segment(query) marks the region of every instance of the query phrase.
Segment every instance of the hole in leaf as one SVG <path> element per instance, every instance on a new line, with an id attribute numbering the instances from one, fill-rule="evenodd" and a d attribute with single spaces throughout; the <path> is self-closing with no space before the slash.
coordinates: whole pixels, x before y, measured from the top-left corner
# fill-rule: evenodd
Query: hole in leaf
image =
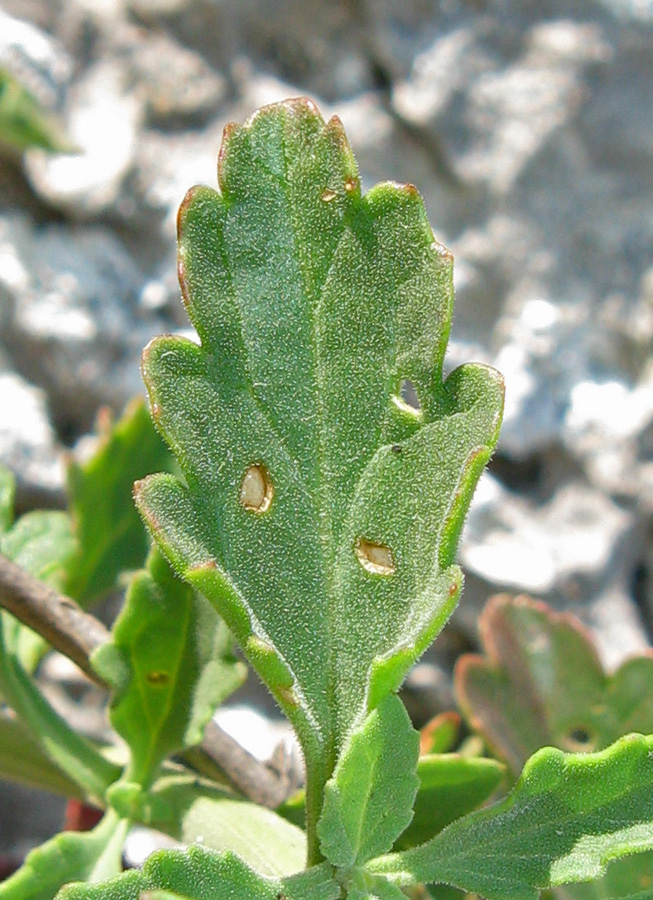
<path id="1" fill-rule="evenodd" d="M 409 379 L 402 379 L 400 385 L 398 394 L 392 398 L 396 406 L 401 410 L 415 416 L 421 416 L 422 409 L 415 386 Z"/>
<path id="2" fill-rule="evenodd" d="M 325 202 L 330 202 L 336 199 L 337 195 L 335 191 L 330 189 L 325 189 L 321 196 L 321 200 Z"/>
<path id="3" fill-rule="evenodd" d="M 587 752 L 596 749 L 598 745 L 598 737 L 594 729 L 588 726 L 582 725 L 576 725 L 566 731 L 560 741 L 562 748 L 568 751 L 575 752 Z"/>
<path id="4" fill-rule="evenodd" d="M 243 478 L 240 491 L 240 503 L 247 510 L 260 514 L 264 513 L 269 509 L 274 493 L 273 485 L 266 468 L 261 462 L 248 467 Z"/>
<path id="5" fill-rule="evenodd" d="M 395 565 L 393 555 L 391 549 L 384 545 L 358 537 L 354 549 L 357 557 L 362 567 L 371 574 L 388 576 L 394 574 L 395 570 Z"/>
<path id="6" fill-rule="evenodd" d="M 170 677 L 168 673 L 163 671 L 151 671 L 146 674 L 146 679 L 148 683 L 154 686 L 164 686 L 169 683 Z"/>

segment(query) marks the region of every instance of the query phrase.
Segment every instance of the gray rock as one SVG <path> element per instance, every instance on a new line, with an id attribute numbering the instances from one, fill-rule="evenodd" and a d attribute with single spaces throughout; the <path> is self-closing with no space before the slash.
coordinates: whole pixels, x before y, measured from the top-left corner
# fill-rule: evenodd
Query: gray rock
<path id="1" fill-rule="evenodd" d="M 0 463 L 10 469 L 16 477 L 19 505 L 29 505 L 39 500 L 43 503 L 57 497 L 63 489 L 63 468 L 61 462 L 61 451 L 48 417 L 45 392 L 29 383 L 12 371 L 0 371 Z"/>
<path id="2" fill-rule="evenodd" d="M 142 390 L 138 364 L 142 348 L 153 334 L 166 329 L 166 322 L 143 306 L 140 297 L 145 277 L 114 233 L 102 228 L 75 229 L 58 223 L 38 230 L 24 217 L 12 216 L 0 219 L 0 242 L 5 262 L 0 272 L 0 289 L 6 321 L 2 339 L 5 351 L 18 369 L 47 392 L 52 414 L 59 427 L 69 433 L 91 425 L 97 405 L 106 402 L 120 409 L 130 397 Z"/>

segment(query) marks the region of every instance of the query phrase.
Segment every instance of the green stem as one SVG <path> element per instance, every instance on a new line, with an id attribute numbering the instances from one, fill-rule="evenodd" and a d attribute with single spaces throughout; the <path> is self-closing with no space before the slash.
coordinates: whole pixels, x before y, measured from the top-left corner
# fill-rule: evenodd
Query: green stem
<path id="1" fill-rule="evenodd" d="M 94 800 L 102 803 L 107 787 L 120 776 L 121 769 L 105 759 L 91 743 L 71 729 L 46 700 L 13 654 L 6 648 L 0 616 L 0 691 L 6 701 L 15 711 L 53 762 Z"/>
<path id="2" fill-rule="evenodd" d="M 306 761 L 305 818 L 305 824 L 307 839 L 307 869 L 322 862 L 324 858 L 320 850 L 319 842 L 317 834 L 317 825 L 324 801 L 324 790 L 328 778 L 323 760 L 318 760 L 316 764 L 311 762 L 307 756 Z"/>

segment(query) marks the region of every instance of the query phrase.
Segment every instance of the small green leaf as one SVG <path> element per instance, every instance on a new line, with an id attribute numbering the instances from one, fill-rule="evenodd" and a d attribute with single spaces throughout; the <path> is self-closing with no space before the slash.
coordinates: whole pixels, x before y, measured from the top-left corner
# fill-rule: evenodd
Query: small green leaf
<path id="1" fill-rule="evenodd" d="M 111 641 L 101 646 L 93 656 L 92 663 L 99 675 L 115 688 L 110 710 L 111 724 L 130 746 L 131 764 L 124 779 L 148 786 L 163 758 L 174 752 L 199 743 L 205 726 L 216 707 L 243 682 L 246 672 L 244 665 L 234 657 L 229 631 L 210 605 L 176 577 L 159 551 L 153 550 L 148 561 L 148 569 L 133 576 L 124 606 L 113 627 Z"/>
<path id="2" fill-rule="evenodd" d="M 0 464 L 0 537 L 9 529 L 13 521 L 14 514 L 15 480 L 11 471 Z"/>
<path id="3" fill-rule="evenodd" d="M 256 873 L 234 853 L 216 853 L 194 845 L 187 852 L 171 851 L 160 851 L 149 857 L 142 870 L 128 872 L 104 885 L 72 885 L 63 889 L 55 900 L 138 900 L 152 891 L 163 891 L 192 900 L 312 900 L 337 900 L 341 887 L 333 880 L 331 867 L 319 866 L 286 879 L 267 879 Z"/>
<path id="4" fill-rule="evenodd" d="M 21 782 L 30 786 L 51 791 L 69 797 L 85 798 L 85 794 L 76 782 L 65 775 L 50 759 L 35 741 L 30 730 L 14 718 L 10 718 L 6 712 L 0 712 L 0 777 Z"/>
<path id="5" fill-rule="evenodd" d="M 458 713 L 451 711 L 439 714 L 420 729 L 420 751 L 421 755 L 434 754 L 445 754 L 453 751 L 458 744 L 462 720 Z"/>
<path id="6" fill-rule="evenodd" d="M 171 456 L 155 430 L 143 402 L 137 398 L 129 404 L 121 418 L 115 424 L 106 411 L 98 419 L 99 446 L 87 461 L 80 463 L 72 459 L 68 468 L 68 486 L 70 506 L 78 548 L 74 565 L 69 568 L 65 592 L 83 606 L 87 606 L 92 600 L 114 587 L 122 571 L 143 567 L 150 543 L 132 500 L 132 486 L 134 481 L 154 471 L 172 469 Z"/>
<path id="7" fill-rule="evenodd" d="M 59 889 L 69 882 L 85 880 L 92 883 L 106 880 L 120 873 L 122 866 L 122 851 L 129 824 L 109 811 L 92 831 L 83 833 L 63 832 L 28 854 L 22 867 L 6 881 L 0 884 L 0 900 L 51 900 Z"/>
<path id="8" fill-rule="evenodd" d="M 54 153 L 73 153 L 77 150 L 65 133 L 63 125 L 55 115 L 43 107 L 28 88 L 17 78 L 5 68 L 0 68 L 0 149 L 17 155 L 30 148 L 37 148 Z"/>
<path id="9" fill-rule="evenodd" d="M 303 832 L 270 810 L 252 803 L 237 799 L 216 787 L 188 776 L 175 775 L 159 778 L 151 795 L 167 813 L 163 819 L 154 818 L 144 823 L 163 831 L 186 845 L 200 840 L 204 847 L 215 850 L 231 850 L 262 874 L 268 876 L 286 876 L 300 870 L 304 865 L 306 853 L 306 838 Z"/>
<path id="10" fill-rule="evenodd" d="M 481 733 L 496 754 L 507 761 L 514 773 L 518 774 L 527 758 L 539 748 L 550 745 L 569 751 L 591 751 L 604 749 L 625 733 L 653 733 L 653 653 L 630 659 L 612 676 L 605 673 L 588 633 L 573 616 L 554 612 L 544 604 L 524 597 L 512 598 L 501 594 L 488 604 L 482 615 L 479 627 L 486 656 L 463 656 L 456 669 L 456 686 L 461 708 L 473 728 Z"/>
<path id="11" fill-rule="evenodd" d="M 419 783 L 416 773 L 419 748 L 419 735 L 413 728 L 403 704 L 396 695 L 390 695 L 383 700 L 359 729 L 353 732 L 326 787 L 323 811 L 317 827 L 322 853 L 333 864 L 342 867 L 361 865 L 373 857 L 389 849 L 411 820 L 413 804 Z"/>
<path id="12" fill-rule="evenodd" d="M 424 842 L 455 820 L 477 808 L 491 796 L 500 784 L 505 772 L 504 766 L 494 760 L 477 757 L 464 757 L 457 754 L 431 755 L 420 757 L 417 769 L 420 786 L 415 800 L 413 820 L 396 842 L 395 849 L 407 849 Z"/>
<path id="13" fill-rule="evenodd" d="M 608 861 L 653 847 L 653 737 L 633 735 L 621 739 L 605 751 L 591 754 L 568 754 L 546 747 L 529 760 L 516 787 L 506 799 L 488 809 L 474 812 L 454 823 L 423 846 L 374 860 L 368 866 L 370 872 L 384 874 L 400 885 L 422 882 L 441 882 L 481 894 L 489 900 L 537 900 L 541 890 L 554 885 L 592 880 L 604 873 Z"/>
<path id="14" fill-rule="evenodd" d="M 75 563 L 76 545 L 69 518 L 66 513 L 58 511 L 34 511 L 24 514 L 0 539 L 0 552 L 34 576 L 60 591 L 65 590 L 69 569 Z M 6 613 L 2 613 L 5 625 L 5 639 L 11 641 L 22 664 L 27 671 L 33 672 L 49 645 L 41 636 Z"/>

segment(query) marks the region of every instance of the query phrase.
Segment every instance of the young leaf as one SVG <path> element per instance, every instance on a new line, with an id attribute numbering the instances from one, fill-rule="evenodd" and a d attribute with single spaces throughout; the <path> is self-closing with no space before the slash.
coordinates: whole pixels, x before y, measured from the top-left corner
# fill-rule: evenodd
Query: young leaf
<path id="1" fill-rule="evenodd" d="M 333 880 L 331 867 L 322 865 L 286 879 L 268 879 L 256 874 L 234 853 L 215 853 L 194 845 L 187 852 L 171 851 L 160 851 L 151 856 L 140 871 L 131 871 L 104 885 L 72 885 L 63 889 L 55 900 L 138 900 L 152 891 L 163 891 L 192 900 L 269 900 L 337 900 L 340 894 L 340 886 Z"/>
<path id="2" fill-rule="evenodd" d="M 85 880 L 92 883 L 106 880 L 120 873 L 122 866 L 122 850 L 128 827 L 128 822 L 121 820 L 112 812 L 108 812 L 93 831 L 83 833 L 63 832 L 28 854 L 22 867 L 0 886 L 0 900 L 51 900 L 57 891 L 68 882 Z"/>
<path id="3" fill-rule="evenodd" d="M 382 184 L 361 196 L 357 168 L 338 119 L 325 124 L 310 101 L 295 100 L 261 109 L 242 127 L 228 126 L 220 155 L 219 192 L 203 187 L 190 190 L 179 214 L 179 272 L 185 303 L 202 345 L 171 336 L 157 339 L 145 350 L 143 368 L 155 422 L 179 461 L 186 483 L 166 475 L 147 479 L 137 487 L 137 501 L 158 542 L 178 572 L 204 593 L 216 606 L 298 730 L 307 761 L 309 834 L 314 830 L 322 787 L 351 728 L 395 688 L 450 615 L 460 590 L 461 574 L 453 564 L 456 542 L 475 483 L 494 446 L 501 416 L 503 385 L 499 374 L 478 364 L 461 367 L 442 383 L 442 362 L 449 330 L 452 300 L 452 256 L 434 240 L 419 193 L 410 185 Z M 416 390 L 421 408 L 410 407 L 401 395 L 409 381 Z"/>
<path id="4" fill-rule="evenodd" d="M 317 829 L 322 852 L 331 863 L 340 867 L 358 866 L 389 849 L 411 820 L 413 804 L 419 783 L 416 772 L 419 749 L 419 735 L 413 728 L 403 703 L 393 694 L 384 699 L 368 717 L 362 726 L 353 732 L 325 789 L 325 801 Z"/>
<path id="5" fill-rule="evenodd" d="M 461 707 L 472 727 L 480 732 L 497 755 L 506 760 L 515 774 L 519 773 L 526 759 L 540 747 L 553 745 L 568 751 L 587 751 L 603 749 L 624 734 L 632 732 L 653 733 L 653 653 L 628 660 L 613 676 L 606 675 L 588 633 L 572 615 L 555 613 L 544 604 L 525 597 L 512 598 L 502 594 L 492 599 L 483 612 L 479 626 L 486 656 L 464 656 L 456 667 L 456 687 Z"/>
<path id="6" fill-rule="evenodd" d="M 65 592 L 83 606 L 115 586 L 118 577 L 124 570 L 140 568 L 144 563 L 149 547 L 149 540 L 133 504 L 132 485 L 135 480 L 160 469 L 172 471 L 172 461 L 168 451 L 155 430 L 143 402 L 138 398 L 129 404 L 121 418 L 115 423 L 106 411 L 98 418 L 99 446 L 88 460 L 81 463 L 71 458 L 67 474 L 71 516 L 78 548 L 74 565 L 69 568 Z"/>
<path id="7" fill-rule="evenodd" d="M 417 882 L 441 882 L 479 893 L 488 900 L 537 900 L 541 890 L 556 885 L 590 880 L 604 873 L 608 861 L 653 847 L 653 737 L 633 735 L 621 739 L 607 750 L 591 754 L 568 754 L 546 747 L 529 760 L 517 785 L 506 799 L 487 809 L 472 813 L 457 821 L 421 847 L 382 857 L 367 864 L 370 871 L 384 875 L 402 886 Z"/>
<path id="8" fill-rule="evenodd" d="M 101 677 L 115 688 L 110 711 L 111 724 L 130 746 L 131 763 L 124 779 L 148 787 L 161 761 L 171 753 L 199 743 L 205 726 L 216 707 L 244 681 L 246 667 L 233 656 L 231 638 L 226 627 L 211 607 L 175 576 L 158 551 L 152 550 L 147 569 L 133 576 L 124 606 L 112 629 L 112 640 L 97 650 L 92 659 L 93 666 Z"/>
<path id="9" fill-rule="evenodd" d="M 413 818 L 407 829 L 400 836 L 395 844 L 395 849 L 407 849 L 424 842 L 455 820 L 477 808 L 491 796 L 500 784 L 505 772 L 504 766 L 494 760 L 478 757 L 464 757 L 457 754 L 421 756 L 416 770 L 420 784 L 415 801 Z"/>

